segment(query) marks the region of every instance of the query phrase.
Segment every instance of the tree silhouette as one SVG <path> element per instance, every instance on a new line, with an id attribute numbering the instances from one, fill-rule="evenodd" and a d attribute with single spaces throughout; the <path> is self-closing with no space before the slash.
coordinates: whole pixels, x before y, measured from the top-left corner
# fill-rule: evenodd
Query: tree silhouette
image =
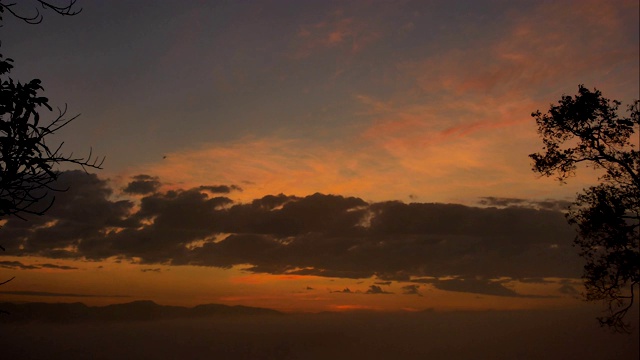
<path id="1" fill-rule="evenodd" d="M 73 153 L 66 155 L 61 152 L 63 143 L 50 147 L 46 141 L 54 134 L 78 117 L 66 118 L 66 106 L 62 109 L 58 108 L 58 115 L 49 124 L 43 124 L 40 115 L 42 108 L 52 111 L 47 98 L 38 95 L 43 89 L 39 79 L 34 79 L 26 83 L 16 82 L 8 75 L 13 67 L 13 59 L 5 58 L 0 54 L 0 217 L 15 216 L 23 219 L 25 214 L 43 215 L 51 206 L 56 197 L 42 205 L 42 201 L 53 191 L 65 191 L 52 187 L 59 175 L 56 166 L 63 163 L 77 165 L 85 169 L 90 168 L 101 169 L 104 158 L 94 158 L 90 149 L 87 157 L 74 157 Z M 5 11 L 29 24 L 39 24 L 42 20 L 42 16 L 36 7 L 34 15 L 25 15 L 14 10 L 15 3 L 7 3 L 0 0 L 0 22 Z M 36 0 L 44 9 L 50 9 L 63 16 L 73 16 L 81 11 L 73 8 L 77 0 L 71 0 L 65 5 L 56 5 L 46 1 Z M 0 282 L 1 286 L 14 278 Z"/>
<path id="2" fill-rule="evenodd" d="M 46 140 L 77 117 L 65 118 L 66 109 L 58 109 L 58 116 L 45 126 L 41 124 L 39 110 L 43 107 L 51 111 L 47 98 L 39 96 L 38 92 L 43 89 L 39 80 L 35 79 L 23 84 L 15 81 L 7 76 L 12 66 L 11 59 L 4 59 L 0 54 L 0 217 L 13 215 L 22 218 L 22 214 L 42 215 L 50 206 L 52 202 L 43 206 L 36 206 L 50 191 L 57 190 L 51 186 L 57 179 L 58 173 L 53 166 L 63 163 L 75 164 L 83 167 L 100 168 L 104 159 L 93 158 L 90 150 L 87 158 L 75 157 L 71 154 L 65 155 L 61 153 L 62 143 L 55 147 L 49 147 Z"/>
<path id="3" fill-rule="evenodd" d="M 9 3 L 5 1 L 0 1 L 0 14 L 4 13 L 5 11 L 11 14 L 17 18 L 29 24 L 39 24 L 44 18 L 37 7 L 34 8 L 34 12 L 30 15 L 25 14 L 15 10 L 16 3 Z M 39 0 L 34 0 L 44 9 L 49 9 L 63 16 L 72 16 L 77 14 L 82 10 L 74 8 L 77 0 L 70 0 L 63 5 L 57 5 L 49 1 Z M 1 14 L 0 16 L 0 20 L 2 20 Z"/>
<path id="4" fill-rule="evenodd" d="M 629 332 L 629 323 L 624 319 L 634 302 L 634 297 L 640 282 L 640 253 L 639 249 L 640 233 L 640 154 L 634 143 L 640 134 L 635 132 L 640 125 L 640 100 L 628 106 L 629 117 L 621 117 L 618 113 L 619 101 L 604 98 L 599 90 L 591 91 L 580 84 L 579 92 L 575 97 L 565 96 L 545 114 L 539 111 L 532 113 L 543 141 L 544 154 L 536 153 L 529 155 L 534 161 L 533 171 L 546 176 L 556 175 L 559 181 L 563 182 L 575 173 L 578 164 L 584 163 L 601 172 L 600 184 L 584 190 L 570 207 L 567 215 L 568 223 L 577 226 L 578 234 L 573 244 L 580 248 L 580 254 L 586 261 L 583 276 L 587 301 L 603 301 L 606 305 L 606 315 L 598 319 L 601 325 L 610 327 L 615 331 Z"/>

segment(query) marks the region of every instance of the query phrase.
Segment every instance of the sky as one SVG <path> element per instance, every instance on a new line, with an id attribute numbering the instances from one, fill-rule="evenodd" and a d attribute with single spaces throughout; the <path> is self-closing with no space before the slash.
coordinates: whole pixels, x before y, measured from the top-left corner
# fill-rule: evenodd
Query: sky
<path id="1" fill-rule="evenodd" d="M 6 250 L 0 259 L 1 278 L 16 277 L 0 290 L 6 301 L 78 301 L 100 305 L 142 299 L 178 305 L 209 303 L 241 304 L 298 312 L 337 311 L 364 309 L 393 311 L 579 308 L 581 261 L 572 245 L 574 230 L 567 225 L 562 212 L 580 190 L 598 180 L 592 169 L 582 169 L 564 185 L 533 173 L 528 155 L 543 150 L 531 112 L 545 111 L 563 95 L 575 95 L 581 83 L 625 104 L 639 98 L 639 4 L 633 1 L 108 1 L 80 0 L 80 14 L 64 18 L 45 10 L 43 23 L 30 26 L 5 15 L 0 30 L 1 54 L 16 61 L 11 76 L 22 81 L 40 78 L 51 104 L 82 115 L 57 135 L 68 154 L 105 156 L 104 169 L 87 173 L 65 166 L 58 185 L 65 189 L 45 216 L 3 220 L 0 239 Z M 28 2 L 19 3 L 26 14 L 35 8 Z"/>

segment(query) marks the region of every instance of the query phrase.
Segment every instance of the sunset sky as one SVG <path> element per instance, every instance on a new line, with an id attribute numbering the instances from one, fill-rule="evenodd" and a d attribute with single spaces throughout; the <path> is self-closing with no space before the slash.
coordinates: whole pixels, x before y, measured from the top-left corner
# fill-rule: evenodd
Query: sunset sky
<path id="1" fill-rule="evenodd" d="M 287 311 L 562 308 L 580 306 L 582 260 L 571 245 L 574 234 L 561 213 L 580 190 L 598 180 L 592 169 L 582 169 L 564 185 L 532 173 L 529 154 L 543 150 L 531 112 L 545 111 L 563 95 L 575 95 L 580 83 L 626 105 L 639 97 L 639 5 L 637 0 L 521 1 L 103 1 L 79 0 L 80 15 L 64 18 L 45 10 L 43 23 L 31 26 L 3 14 L 0 53 L 15 60 L 12 78 L 24 81 L 39 77 L 51 104 L 82 115 L 57 136 L 68 153 L 106 156 L 104 169 L 88 174 L 65 167 L 59 185 L 70 190 L 56 195 L 56 202 L 45 216 L 4 220 L 0 242 L 6 249 L 0 258 L 0 279 L 16 278 L 0 288 L 2 301 L 81 301 L 92 305 L 145 299 L 176 305 L 215 303 L 251 305 Z M 21 2 L 23 13 L 33 11 L 32 1 Z"/>

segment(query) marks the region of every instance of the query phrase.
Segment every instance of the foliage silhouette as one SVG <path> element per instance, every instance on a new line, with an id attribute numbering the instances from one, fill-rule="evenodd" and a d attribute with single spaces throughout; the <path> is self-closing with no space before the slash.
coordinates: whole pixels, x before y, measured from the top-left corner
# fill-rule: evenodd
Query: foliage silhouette
<path id="1" fill-rule="evenodd" d="M 39 96 L 39 92 L 43 90 L 40 79 L 34 79 L 26 83 L 16 82 L 8 75 L 13 67 L 13 59 L 5 58 L 0 53 L 0 218 L 7 216 L 14 216 L 24 219 L 23 214 L 43 215 L 52 205 L 55 197 L 47 203 L 38 205 L 51 191 L 65 191 L 52 187 L 59 174 L 55 166 L 63 163 L 77 165 L 85 169 L 90 168 L 101 169 L 105 158 L 94 158 L 91 150 L 86 158 L 63 154 L 61 150 L 63 143 L 50 148 L 46 140 L 79 116 L 65 118 L 66 106 L 62 109 L 58 108 L 58 116 L 46 125 L 41 124 L 39 111 L 43 108 L 53 111 L 46 97 Z M 14 10 L 15 3 L 7 3 L 0 0 L 0 22 L 5 11 L 29 24 L 38 24 L 44 19 L 36 7 L 35 15 L 24 15 Z M 49 9 L 63 16 L 74 16 L 82 10 L 73 9 L 77 0 L 71 0 L 65 5 L 56 5 L 46 1 L 36 0 L 44 9 Z M 0 283 L 2 285 L 12 280 L 12 278 Z"/>
<path id="2" fill-rule="evenodd" d="M 52 202 L 46 206 L 34 207 L 51 190 L 57 190 L 51 187 L 59 175 L 54 166 L 61 163 L 70 163 L 84 167 L 100 168 L 104 159 L 93 158 L 90 150 L 87 159 L 61 153 L 62 144 L 49 148 L 46 139 L 78 117 L 65 118 L 66 109 L 58 109 L 58 116 L 47 125 L 41 125 L 39 108 L 44 107 L 51 111 L 47 98 L 39 96 L 38 92 L 43 89 L 38 78 L 24 84 L 16 82 L 7 75 L 12 67 L 11 59 L 4 59 L 0 54 L 0 76 L 3 80 L 0 84 L 0 217 L 13 215 L 22 218 L 22 214 L 42 215 L 50 206 Z"/>
<path id="3" fill-rule="evenodd" d="M 580 84 L 578 93 L 575 97 L 565 96 L 545 114 L 538 111 L 532 113 L 543 141 L 544 154 L 536 153 L 529 155 L 534 161 L 533 170 L 545 176 L 556 175 L 559 181 L 563 182 L 575 173 L 578 164 L 584 163 L 604 173 L 599 177 L 600 184 L 584 190 L 569 208 L 567 219 L 570 224 L 577 226 L 578 234 L 573 244 L 580 248 L 580 255 L 586 260 L 583 275 L 586 292 L 585 296 L 588 301 L 603 301 L 606 305 L 606 315 L 597 319 L 602 326 L 607 326 L 615 331 L 628 332 L 630 324 L 624 319 L 634 302 L 634 296 L 640 282 L 640 254 L 639 250 L 640 232 L 640 154 L 634 143 L 640 121 L 640 100 L 628 106 L 629 117 L 620 117 L 618 113 L 619 101 L 604 98 L 599 90 L 591 91 Z"/>

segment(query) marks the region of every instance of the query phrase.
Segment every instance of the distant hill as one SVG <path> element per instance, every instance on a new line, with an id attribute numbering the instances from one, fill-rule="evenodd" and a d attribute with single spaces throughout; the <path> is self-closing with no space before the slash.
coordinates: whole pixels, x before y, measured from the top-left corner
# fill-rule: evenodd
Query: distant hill
<path id="1" fill-rule="evenodd" d="M 219 304 L 208 304 L 200 305 L 190 308 L 178 306 L 171 306 L 159 305 L 152 301 L 144 300 L 98 307 L 91 307 L 79 302 L 75 303 L 0 303 L 0 308 L 9 314 L 0 314 L 0 323 L 15 322 L 84 322 L 107 321 L 143 321 L 167 319 L 241 316 L 272 315 L 283 315 L 283 313 L 271 309 L 242 306 L 231 306 Z"/>

